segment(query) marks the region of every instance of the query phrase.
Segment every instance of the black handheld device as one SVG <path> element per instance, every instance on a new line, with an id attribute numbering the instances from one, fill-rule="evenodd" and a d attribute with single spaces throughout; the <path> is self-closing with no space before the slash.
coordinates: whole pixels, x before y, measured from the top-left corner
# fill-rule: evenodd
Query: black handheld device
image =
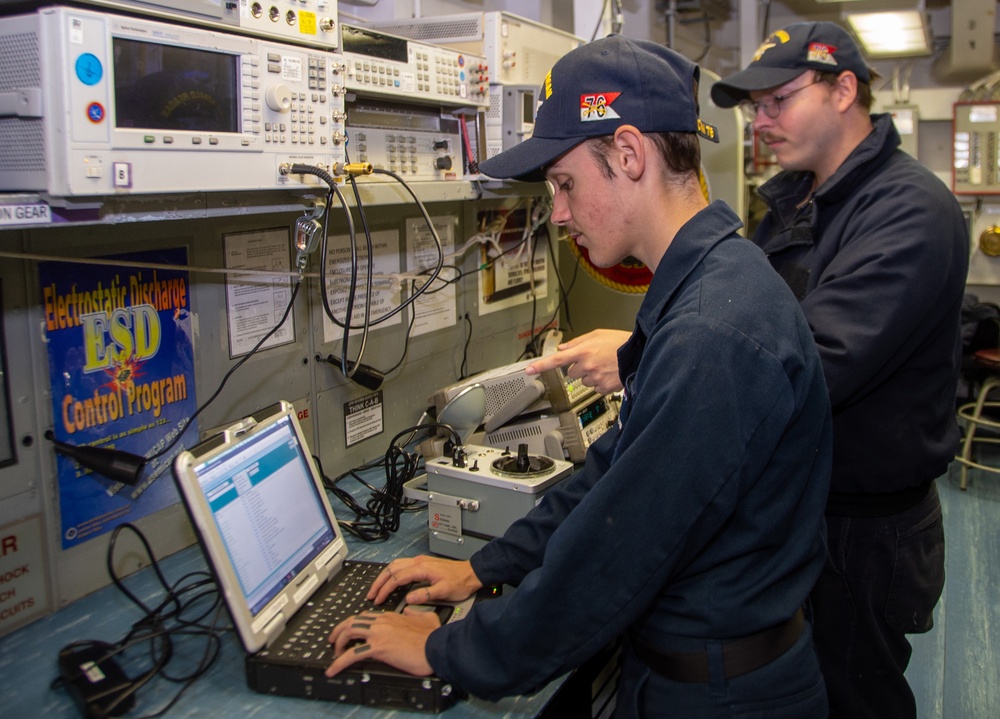
<path id="1" fill-rule="evenodd" d="M 82 715 L 88 719 L 102 719 L 109 716 L 119 716 L 132 709 L 135 703 L 135 697 L 132 693 L 122 696 L 133 684 L 114 657 L 115 647 L 102 641 L 74 647 L 68 647 L 60 651 L 58 660 L 61 680 L 81 711 Z"/>

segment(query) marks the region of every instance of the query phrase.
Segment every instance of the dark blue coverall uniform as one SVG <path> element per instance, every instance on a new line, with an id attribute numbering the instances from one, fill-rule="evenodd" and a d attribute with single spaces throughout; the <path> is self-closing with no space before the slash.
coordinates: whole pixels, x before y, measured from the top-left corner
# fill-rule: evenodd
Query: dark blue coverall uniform
<path id="1" fill-rule="evenodd" d="M 432 632 L 426 650 L 435 673 L 486 699 L 531 692 L 577 666 L 619 636 L 627 636 L 618 701 L 618 716 L 729 716 L 732 708 L 755 709 L 770 717 L 825 717 L 828 702 L 807 624 L 792 648 L 763 668 L 726 680 L 719 661 L 722 643 L 783 623 L 802 605 L 824 562 L 823 513 L 827 495 L 831 449 L 831 424 L 827 390 L 812 336 L 792 293 L 753 244 L 736 234 L 740 221 L 726 205 L 716 201 L 683 226 L 660 261 L 638 315 L 634 334 L 618 353 L 625 392 L 619 423 L 591 448 L 584 468 L 549 492 L 534 510 L 473 556 L 471 563 L 481 582 L 515 584 L 518 590 L 478 606 L 463 620 Z M 707 652 L 712 677 L 704 683 L 674 682 L 653 671 L 631 652 L 635 640 L 662 652 Z"/>

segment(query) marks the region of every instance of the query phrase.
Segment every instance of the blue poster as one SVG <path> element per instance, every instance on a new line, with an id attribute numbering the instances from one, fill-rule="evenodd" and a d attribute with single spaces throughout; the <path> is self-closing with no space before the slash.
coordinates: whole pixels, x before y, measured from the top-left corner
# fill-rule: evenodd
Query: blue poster
<path id="1" fill-rule="evenodd" d="M 189 283 L 187 271 L 127 266 L 123 264 L 96 265 L 67 262 L 42 262 L 39 271 L 51 382 L 55 439 L 72 445 L 85 445 L 121 450 L 149 458 L 165 448 L 186 426 L 196 409 Z M 148 460 L 135 486 L 114 482 L 57 453 L 62 546 L 68 548 L 174 504 L 179 500 L 171 473 L 173 458 L 185 447 L 197 443 L 197 428 L 192 426 L 166 454 Z M 109 257 L 113 261 L 187 266 L 185 247 Z"/>

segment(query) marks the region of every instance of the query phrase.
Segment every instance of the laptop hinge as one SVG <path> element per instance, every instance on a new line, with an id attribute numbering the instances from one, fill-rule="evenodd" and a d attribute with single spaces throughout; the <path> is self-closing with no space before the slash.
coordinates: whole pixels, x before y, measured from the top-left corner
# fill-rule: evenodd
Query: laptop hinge
<path id="1" fill-rule="evenodd" d="M 339 570 L 343 563 L 343 559 L 346 554 L 342 541 L 338 541 L 330 544 L 317 558 L 314 563 L 315 569 L 319 572 L 325 572 L 327 577 Z M 335 560 L 339 560 L 332 566 L 327 566 Z"/>
<path id="2" fill-rule="evenodd" d="M 265 642 L 265 646 L 269 646 L 277 636 L 279 636 L 286 626 L 285 616 L 282 612 L 278 612 L 266 626 L 264 630 Z"/>

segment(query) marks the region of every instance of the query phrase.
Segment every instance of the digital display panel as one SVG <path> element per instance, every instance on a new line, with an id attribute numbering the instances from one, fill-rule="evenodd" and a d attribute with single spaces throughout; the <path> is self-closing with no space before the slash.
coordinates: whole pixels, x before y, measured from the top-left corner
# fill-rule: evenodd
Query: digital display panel
<path id="1" fill-rule="evenodd" d="M 227 133 L 239 133 L 239 59 L 237 55 L 184 47 L 171 46 L 117 37 L 113 39 L 116 127 L 153 130 L 168 130 Z"/>
<path id="2" fill-rule="evenodd" d="M 585 428 L 602 416 L 607 413 L 608 407 L 605 399 L 600 398 L 578 412 L 578 417 L 581 428 Z"/>
<path id="3" fill-rule="evenodd" d="M 404 63 L 408 62 L 408 43 L 404 39 L 363 30 L 346 25 L 342 27 L 342 51 L 350 52 L 386 60 L 396 61 Z"/>

